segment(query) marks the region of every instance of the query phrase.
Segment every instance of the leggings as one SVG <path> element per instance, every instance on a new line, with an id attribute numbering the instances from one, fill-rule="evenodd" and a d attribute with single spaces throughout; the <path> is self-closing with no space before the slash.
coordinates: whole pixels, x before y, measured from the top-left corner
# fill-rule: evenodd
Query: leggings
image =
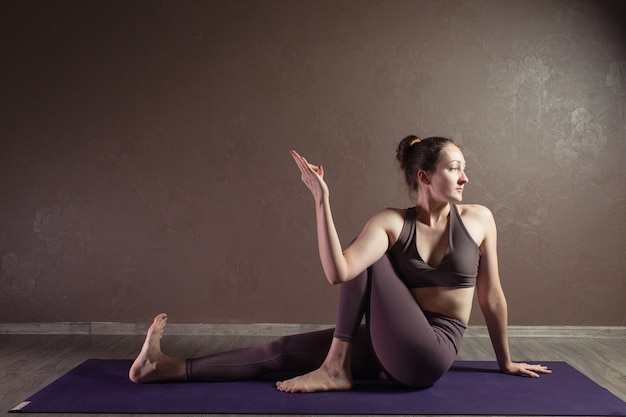
<path id="1" fill-rule="evenodd" d="M 318 368 L 325 359 L 333 337 L 351 343 L 353 347 L 351 364 L 354 377 L 372 377 L 381 376 L 400 385 L 416 388 L 423 388 L 432 385 L 445 374 L 452 364 L 457 354 L 466 328 L 460 321 L 437 314 L 423 311 L 394 269 L 386 255 L 354 279 L 340 285 L 336 328 L 282 337 L 257 347 L 253 347 L 186 360 L 186 379 L 192 381 L 232 381 L 259 378 L 275 372 L 308 372 Z M 366 325 L 360 324 L 365 314 Z"/>

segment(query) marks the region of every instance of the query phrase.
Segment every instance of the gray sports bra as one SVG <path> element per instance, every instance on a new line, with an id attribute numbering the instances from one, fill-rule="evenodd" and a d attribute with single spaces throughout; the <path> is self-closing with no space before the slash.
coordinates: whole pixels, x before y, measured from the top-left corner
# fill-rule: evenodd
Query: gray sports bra
<path id="1" fill-rule="evenodd" d="M 449 233 L 448 244 L 442 261 L 435 267 L 430 266 L 422 259 L 417 250 L 416 233 L 416 211 L 414 207 L 407 209 L 401 233 L 394 245 L 389 249 L 387 253 L 398 274 L 408 288 L 431 287 L 445 287 L 468 288 L 475 286 L 480 256 L 480 249 L 469 234 L 462 222 L 460 215 L 456 206 L 451 204 L 448 229 Z"/>

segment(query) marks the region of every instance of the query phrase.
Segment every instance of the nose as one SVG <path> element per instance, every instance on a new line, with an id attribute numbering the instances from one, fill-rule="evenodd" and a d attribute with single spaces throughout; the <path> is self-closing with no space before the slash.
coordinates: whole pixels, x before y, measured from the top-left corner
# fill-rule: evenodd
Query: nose
<path id="1" fill-rule="evenodd" d="M 465 171 L 462 171 L 462 174 L 460 178 L 459 179 L 459 183 L 461 184 L 465 184 L 469 182 L 469 179 L 466 174 Z"/>

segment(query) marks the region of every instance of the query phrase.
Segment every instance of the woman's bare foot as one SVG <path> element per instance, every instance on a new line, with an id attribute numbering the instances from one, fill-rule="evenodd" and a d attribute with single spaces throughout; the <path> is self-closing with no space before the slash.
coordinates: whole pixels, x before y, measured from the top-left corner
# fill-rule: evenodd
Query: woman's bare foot
<path id="1" fill-rule="evenodd" d="M 337 338 L 333 338 L 329 351 L 321 367 L 314 371 L 288 380 L 276 383 L 276 387 L 279 391 L 291 393 L 299 392 L 303 393 L 327 391 L 339 391 L 352 389 L 353 385 L 353 381 L 351 369 L 351 360 L 352 344 L 341 340 Z"/>
<path id="2" fill-rule="evenodd" d="M 279 391 L 291 393 L 305 393 L 327 391 L 339 391 L 352 389 L 353 385 L 353 380 L 350 372 L 343 369 L 330 370 L 327 366 L 323 365 L 319 369 L 303 375 L 284 381 L 276 383 L 276 387 Z"/>
<path id="3" fill-rule="evenodd" d="M 170 358 L 162 353 L 160 343 L 167 320 L 167 315 L 163 313 L 156 316 L 152 324 L 148 330 L 146 338 L 141 350 L 131 367 L 129 373 L 130 380 L 136 383 L 141 383 L 170 380 L 185 379 L 186 368 L 184 359 L 176 359 Z"/>

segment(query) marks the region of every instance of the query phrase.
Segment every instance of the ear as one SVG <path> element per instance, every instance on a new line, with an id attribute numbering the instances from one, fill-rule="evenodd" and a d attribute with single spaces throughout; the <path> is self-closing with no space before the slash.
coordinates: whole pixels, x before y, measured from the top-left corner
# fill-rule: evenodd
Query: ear
<path id="1" fill-rule="evenodd" d="M 428 185 L 430 184 L 430 172 L 423 170 L 419 170 L 417 175 L 418 179 L 419 182 Z"/>

